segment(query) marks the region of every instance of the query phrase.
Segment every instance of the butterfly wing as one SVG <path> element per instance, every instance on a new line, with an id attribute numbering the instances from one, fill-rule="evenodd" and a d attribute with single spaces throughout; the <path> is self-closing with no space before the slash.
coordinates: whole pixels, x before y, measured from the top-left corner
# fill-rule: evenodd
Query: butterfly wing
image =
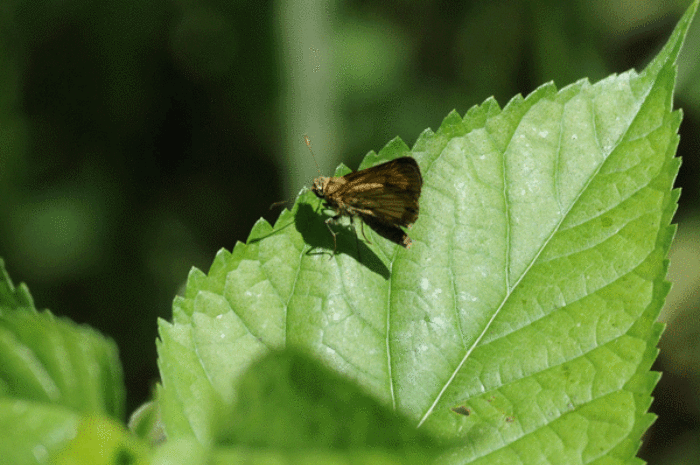
<path id="1" fill-rule="evenodd" d="M 402 157 L 367 169 L 351 173 L 343 177 L 344 182 L 338 185 L 335 195 L 343 198 L 348 213 L 360 215 L 363 219 L 372 218 L 374 224 L 383 223 L 387 226 L 408 226 L 415 222 L 419 213 L 419 199 L 422 187 L 422 177 L 417 163 L 412 157 Z"/>

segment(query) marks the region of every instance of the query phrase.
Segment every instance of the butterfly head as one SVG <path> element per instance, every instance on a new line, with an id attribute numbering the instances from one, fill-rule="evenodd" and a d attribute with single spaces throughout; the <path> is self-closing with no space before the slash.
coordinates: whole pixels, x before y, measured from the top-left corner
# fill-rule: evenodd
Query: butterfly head
<path id="1" fill-rule="evenodd" d="M 312 191 L 317 197 L 322 198 L 326 198 L 324 193 L 330 178 L 321 176 L 315 179 L 312 187 Z"/>

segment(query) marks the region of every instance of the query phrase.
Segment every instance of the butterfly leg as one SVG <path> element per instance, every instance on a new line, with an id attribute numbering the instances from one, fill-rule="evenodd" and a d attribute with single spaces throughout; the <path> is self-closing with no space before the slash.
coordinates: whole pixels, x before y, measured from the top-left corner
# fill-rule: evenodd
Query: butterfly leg
<path id="1" fill-rule="evenodd" d="M 359 238 L 357 234 L 355 224 L 354 222 L 355 218 L 354 216 L 350 216 L 351 223 L 356 241 L 357 252 L 358 262 L 362 262 L 361 258 L 361 254 L 359 242 Z M 364 222 L 360 221 L 361 225 L 361 230 L 364 237 L 363 223 Z M 365 237 L 366 241 L 371 244 L 367 238 Z"/>
<path id="2" fill-rule="evenodd" d="M 364 232 L 364 221 L 361 221 L 361 231 L 364 238 L 368 244 L 372 244 L 371 241 L 369 241 Z"/>
<path id="3" fill-rule="evenodd" d="M 335 222 L 339 217 L 339 215 L 334 217 L 328 218 L 325 222 L 327 227 L 333 238 L 334 244 L 334 249 L 333 253 L 329 259 L 331 259 L 335 253 L 337 249 L 337 241 L 336 239 L 337 233 L 332 230 L 331 225 L 330 227 L 331 222 Z"/>

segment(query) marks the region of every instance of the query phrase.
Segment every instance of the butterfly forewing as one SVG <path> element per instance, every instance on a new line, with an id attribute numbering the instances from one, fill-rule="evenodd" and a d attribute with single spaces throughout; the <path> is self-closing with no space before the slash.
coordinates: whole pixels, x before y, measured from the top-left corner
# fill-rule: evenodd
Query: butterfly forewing
<path id="1" fill-rule="evenodd" d="M 381 221 L 402 226 L 408 226 L 416 221 L 419 211 L 419 200 L 422 184 L 422 178 L 417 164 L 413 158 L 403 157 L 374 167 L 347 175 L 347 183 L 342 187 L 352 192 L 347 204 L 363 216 L 372 216 Z"/>

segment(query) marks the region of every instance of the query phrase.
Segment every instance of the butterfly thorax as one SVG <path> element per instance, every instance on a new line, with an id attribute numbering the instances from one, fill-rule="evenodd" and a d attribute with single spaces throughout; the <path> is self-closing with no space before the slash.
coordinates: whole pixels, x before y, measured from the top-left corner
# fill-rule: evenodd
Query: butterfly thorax
<path id="1" fill-rule="evenodd" d="M 341 195 L 339 195 L 339 189 L 348 182 L 342 177 L 319 177 L 314 180 L 312 190 L 316 196 L 324 200 L 327 206 L 337 210 L 340 214 L 347 214 L 346 205 Z"/>

